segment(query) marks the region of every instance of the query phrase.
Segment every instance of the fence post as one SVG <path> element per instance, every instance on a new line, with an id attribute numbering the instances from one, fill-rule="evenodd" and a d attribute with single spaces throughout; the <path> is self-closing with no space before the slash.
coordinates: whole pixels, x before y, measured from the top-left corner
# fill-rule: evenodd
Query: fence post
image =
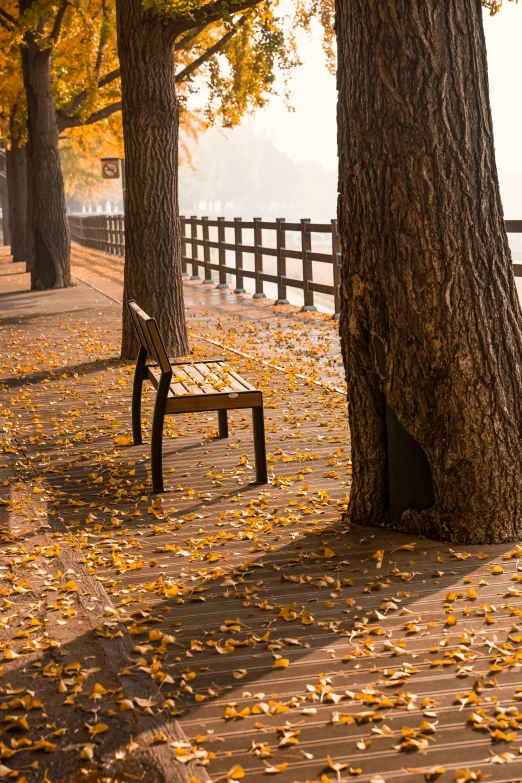
<path id="1" fill-rule="evenodd" d="M 125 256 L 125 218 L 123 214 L 119 219 L 120 231 L 120 256 L 123 257 Z"/>
<path id="2" fill-rule="evenodd" d="M 255 292 L 252 298 L 265 298 L 266 296 L 263 290 L 263 280 L 260 278 L 263 271 L 263 261 L 261 249 L 262 245 L 262 230 L 259 225 L 263 218 L 253 218 L 254 226 L 254 245 L 255 249 L 254 253 L 255 269 Z"/>
<path id="3" fill-rule="evenodd" d="M 337 220 L 331 220 L 332 232 L 332 246 L 333 268 L 334 303 L 334 313 L 332 317 L 334 320 L 338 320 L 340 316 L 340 295 L 341 273 L 341 246 Z"/>
<path id="4" fill-rule="evenodd" d="M 243 268 L 242 239 L 242 224 L 241 226 L 242 218 L 238 217 L 234 219 L 235 224 L 234 231 L 235 253 L 236 279 L 236 287 L 234 291 L 235 294 L 246 293 L 244 286 L 244 281 L 242 272 Z"/>
<path id="5" fill-rule="evenodd" d="M 317 309 L 314 303 L 314 292 L 308 289 L 308 284 L 313 281 L 313 266 L 311 261 L 309 260 L 308 255 L 312 248 L 311 237 L 311 233 L 309 229 L 310 219 L 301 219 L 301 239 L 303 259 L 304 302 L 301 311 L 316 311 Z"/>
<path id="6" fill-rule="evenodd" d="M 186 223 L 186 219 L 184 215 L 180 215 L 181 248 L 181 261 L 182 277 L 188 277 L 186 258 L 187 254 Z"/>
<path id="7" fill-rule="evenodd" d="M 226 264 L 226 251 L 224 246 L 226 241 L 226 235 L 224 223 L 225 219 L 224 217 L 218 217 L 218 239 L 219 247 L 218 251 L 219 255 L 219 282 L 216 287 L 219 289 L 224 289 L 228 288 L 226 280 L 226 272 L 225 268 Z"/>
<path id="8" fill-rule="evenodd" d="M 112 237 L 113 246 L 111 251 L 113 255 L 118 255 L 118 245 L 119 239 L 117 231 L 118 223 L 116 217 L 111 215 L 111 223 L 113 232 Z"/>
<path id="9" fill-rule="evenodd" d="M 286 277 L 286 257 L 284 253 L 286 246 L 286 235 L 284 226 L 285 218 L 276 218 L 277 228 L 277 268 L 278 288 L 277 299 L 275 302 L 276 305 L 289 304 L 287 297 L 286 285 L 283 284 L 283 278 Z"/>
<path id="10" fill-rule="evenodd" d="M 204 269 L 205 271 L 203 283 L 206 284 L 213 284 L 211 269 L 209 268 L 210 260 L 210 249 L 208 245 L 209 235 L 208 216 L 204 216 L 206 217 L 202 217 L 202 225 L 203 239 Z"/>
<path id="11" fill-rule="evenodd" d="M 124 219 L 118 215 L 115 217 L 115 221 L 117 233 L 117 245 L 116 254 L 120 257 L 124 257 L 125 252 L 124 249 Z"/>
<path id="12" fill-rule="evenodd" d="M 97 215 L 96 219 L 97 229 L 97 249 L 103 253 L 105 249 L 105 244 L 102 224 L 103 220 L 103 216 Z"/>
<path id="13" fill-rule="evenodd" d="M 192 274 L 190 278 L 192 280 L 199 280 L 200 278 L 198 272 L 198 246 L 193 240 L 192 245 Z M 197 216 L 191 216 L 191 239 L 197 239 Z"/>

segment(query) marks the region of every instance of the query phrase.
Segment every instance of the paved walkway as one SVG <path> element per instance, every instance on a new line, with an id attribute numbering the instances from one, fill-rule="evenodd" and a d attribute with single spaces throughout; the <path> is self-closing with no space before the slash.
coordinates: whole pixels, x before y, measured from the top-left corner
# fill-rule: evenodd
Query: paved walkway
<path id="1" fill-rule="evenodd" d="M 249 416 L 233 413 L 229 441 L 215 440 L 216 416 L 187 415 L 167 422 L 165 443 L 166 494 L 151 496 L 148 446 L 130 446 L 129 405 L 132 367 L 117 360 L 121 282 L 106 257 L 75 251 L 75 274 L 88 282 L 64 291 L 28 292 L 26 275 L 5 257 L 0 258 L 1 520 L 0 573 L 3 579 L 1 702 L 6 712 L 0 744 L 1 763 L 29 781 L 155 781 L 263 779 L 272 774 L 282 783 L 346 780 L 381 781 L 509 781 L 522 779 L 519 691 L 522 687 L 522 608 L 517 546 L 463 550 L 378 529 L 351 529 L 340 521 L 349 488 L 349 438 L 344 397 L 333 389 L 343 386 L 333 326 L 328 318 L 286 312 L 192 283 L 185 288 L 193 350 L 197 358 L 215 358 L 223 352 L 212 340 L 237 351 L 230 364 L 265 391 L 270 485 L 251 485 L 253 453 Z M 275 370 L 248 357 L 260 354 L 284 370 Z M 143 412 L 150 431 L 151 399 Z"/>

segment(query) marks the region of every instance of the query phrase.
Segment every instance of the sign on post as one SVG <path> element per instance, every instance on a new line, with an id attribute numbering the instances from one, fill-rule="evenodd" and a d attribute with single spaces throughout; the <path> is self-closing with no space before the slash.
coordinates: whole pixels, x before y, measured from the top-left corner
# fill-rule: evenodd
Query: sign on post
<path id="1" fill-rule="evenodd" d="M 102 178 L 107 179 L 120 179 L 120 159 L 116 158 L 101 158 L 102 170 Z"/>

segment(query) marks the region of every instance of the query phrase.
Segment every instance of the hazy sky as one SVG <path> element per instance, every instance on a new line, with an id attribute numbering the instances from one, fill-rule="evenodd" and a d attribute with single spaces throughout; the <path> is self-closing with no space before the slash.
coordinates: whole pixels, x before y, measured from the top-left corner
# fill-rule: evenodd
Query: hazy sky
<path id="1" fill-rule="evenodd" d="M 335 78 L 326 71 L 320 43 L 320 31 L 316 29 L 311 41 L 304 34 L 300 39 L 300 54 L 303 65 L 295 70 L 291 81 L 294 112 L 289 112 L 281 99 L 273 99 L 269 106 L 246 121 L 252 130 L 267 137 L 279 148 L 299 162 L 314 160 L 330 170 L 336 169 L 336 124 L 335 109 L 336 99 Z M 522 90 L 519 77 L 522 72 L 522 6 L 506 1 L 502 11 L 493 18 L 486 14 L 484 20 L 487 40 L 491 98 L 494 122 L 496 152 L 506 217 L 522 219 Z"/>

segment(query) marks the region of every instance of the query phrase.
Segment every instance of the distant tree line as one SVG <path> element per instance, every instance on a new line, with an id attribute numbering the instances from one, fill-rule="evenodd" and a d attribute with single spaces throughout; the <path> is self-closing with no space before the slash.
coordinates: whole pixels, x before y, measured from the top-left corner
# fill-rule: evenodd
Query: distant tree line
<path id="1" fill-rule="evenodd" d="M 296 163 L 285 153 L 276 148 L 268 139 L 255 135 L 246 128 L 240 128 L 225 136 L 220 132 L 211 130 L 201 137 L 193 152 L 193 168 L 184 165 L 180 170 L 180 207 L 183 214 L 192 213 L 199 201 L 220 202 L 222 211 L 225 205 L 229 205 L 235 216 L 275 216 L 274 209 L 278 209 L 278 216 L 289 219 L 309 217 L 315 220 L 329 220 L 336 216 L 337 173 L 327 171 L 315 162 Z"/>

